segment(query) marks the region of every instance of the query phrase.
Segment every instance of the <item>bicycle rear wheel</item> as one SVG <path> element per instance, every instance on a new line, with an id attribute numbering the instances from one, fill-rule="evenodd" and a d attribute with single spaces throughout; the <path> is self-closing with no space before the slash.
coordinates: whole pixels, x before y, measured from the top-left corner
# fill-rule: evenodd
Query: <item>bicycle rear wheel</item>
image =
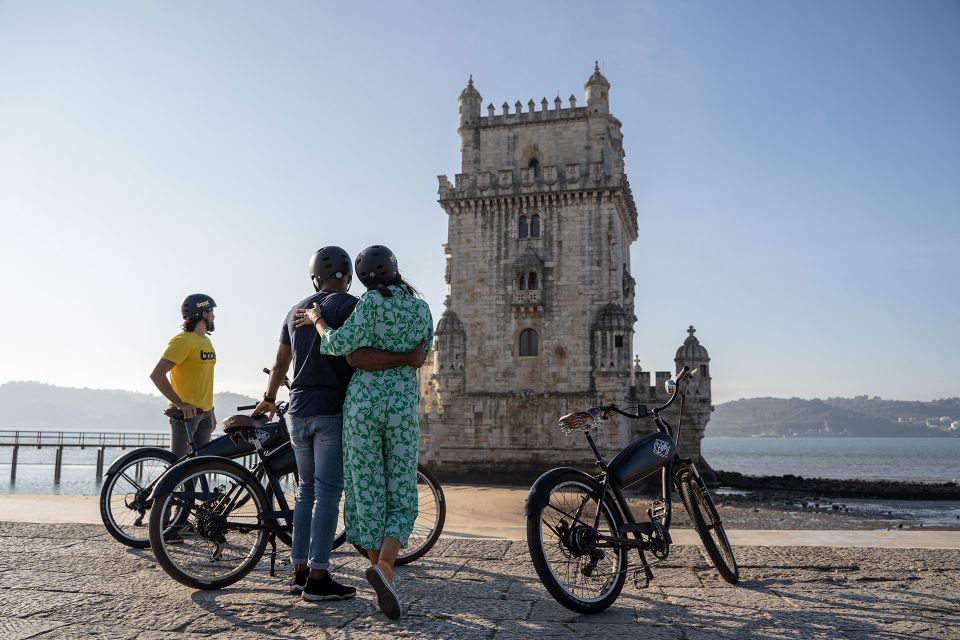
<path id="1" fill-rule="evenodd" d="M 150 502 L 148 498 L 153 484 L 179 458 L 171 452 L 164 454 L 157 450 L 149 450 L 128 459 L 118 471 L 108 476 L 102 487 L 99 499 L 101 518 L 106 529 L 116 540 L 129 547 L 142 549 L 150 546 L 149 537 L 149 518 Z"/>
<path id="2" fill-rule="evenodd" d="M 271 525 L 272 521 L 261 522 L 261 513 L 270 510 L 268 498 L 259 482 L 226 461 L 212 460 L 200 468 L 194 468 L 180 475 L 173 490 L 168 493 L 156 496 L 150 519 L 150 537 L 152 549 L 160 565 L 169 575 L 182 584 L 196 589 L 219 589 L 240 580 L 256 566 L 263 554 L 268 541 L 268 533 L 263 527 Z M 185 521 L 178 529 L 176 538 L 169 540 L 163 535 L 164 519 L 162 514 L 170 509 L 181 509 L 186 515 Z"/>
<path id="3" fill-rule="evenodd" d="M 527 516 L 527 541 L 534 568 L 549 593 L 562 605 L 573 611 L 588 614 L 598 613 L 611 605 L 621 593 L 626 579 L 627 563 L 627 551 L 623 546 L 602 541 L 599 536 L 619 537 L 620 517 L 605 500 L 600 510 L 601 488 L 598 483 L 580 473 L 572 471 L 556 476 L 550 489 L 548 504 Z M 598 528 L 593 528 L 598 509 L 601 515 Z"/>
<path id="4" fill-rule="evenodd" d="M 738 582 L 739 572 L 732 548 L 725 533 L 718 513 L 708 492 L 702 488 L 691 472 L 685 472 L 680 475 L 678 486 L 682 500 L 691 518 L 693 525 L 711 561 L 723 579 L 732 585 Z"/>
<path id="5" fill-rule="evenodd" d="M 433 547 L 441 535 L 445 519 L 446 508 L 444 494 L 439 481 L 433 473 L 423 465 L 418 465 L 417 490 L 418 494 L 418 513 L 410 536 L 406 545 L 400 549 L 395 564 L 400 565 L 408 564 L 422 557 Z M 366 550 L 357 545 L 353 545 L 360 554 L 366 556 Z M 338 527 L 342 526 L 342 502 L 341 504 L 341 519 L 338 523 Z M 338 545 L 339 536 L 334 542 L 335 549 Z M 342 534 L 344 540 L 346 535 L 345 529 Z"/>

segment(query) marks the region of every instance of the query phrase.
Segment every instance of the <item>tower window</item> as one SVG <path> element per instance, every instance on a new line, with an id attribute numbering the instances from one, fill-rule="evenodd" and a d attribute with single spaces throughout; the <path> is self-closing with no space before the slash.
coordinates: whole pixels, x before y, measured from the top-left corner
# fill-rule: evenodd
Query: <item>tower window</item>
<path id="1" fill-rule="evenodd" d="M 518 232 L 519 238 L 527 238 L 529 230 L 527 217 L 524 215 L 520 215 L 518 222 Z"/>
<path id="2" fill-rule="evenodd" d="M 530 272 L 527 276 L 527 288 L 531 290 L 535 290 L 539 288 L 538 277 L 537 272 Z"/>
<path id="3" fill-rule="evenodd" d="M 618 348 L 622 348 L 623 346 L 623 336 L 621 335 L 616 335 L 614 341 L 614 346 Z"/>
<path id="4" fill-rule="evenodd" d="M 519 356 L 534 356 L 538 355 L 538 334 L 532 329 L 525 329 L 520 333 Z"/>
<path id="5" fill-rule="evenodd" d="M 534 214 L 530 220 L 530 237 L 540 237 L 541 233 L 541 223 L 539 214 Z"/>
<path id="6" fill-rule="evenodd" d="M 519 290 L 527 290 L 527 278 L 525 273 L 519 274 L 518 285 Z"/>
<path id="7" fill-rule="evenodd" d="M 539 161 L 535 158 L 531 158 L 528 164 L 528 168 L 532 169 L 535 177 L 539 176 L 540 166 Z"/>

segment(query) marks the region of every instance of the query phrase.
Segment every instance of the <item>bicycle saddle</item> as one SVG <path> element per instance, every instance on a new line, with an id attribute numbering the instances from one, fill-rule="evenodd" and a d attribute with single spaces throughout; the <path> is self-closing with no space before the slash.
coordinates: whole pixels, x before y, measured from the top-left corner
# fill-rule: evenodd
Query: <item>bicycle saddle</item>
<path id="1" fill-rule="evenodd" d="M 225 434 L 230 435 L 237 433 L 243 433 L 249 431 L 255 431 L 260 424 L 259 421 L 247 415 L 240 414 L 231 416 L 223 421 L 223 430 Z"/>

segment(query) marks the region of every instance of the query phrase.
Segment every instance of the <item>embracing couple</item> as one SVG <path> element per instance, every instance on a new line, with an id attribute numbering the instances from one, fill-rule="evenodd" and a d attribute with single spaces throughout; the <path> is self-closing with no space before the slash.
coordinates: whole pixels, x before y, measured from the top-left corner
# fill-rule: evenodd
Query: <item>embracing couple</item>
<path id="1" fill-rule="evenodd" d="M 365 575 L 375 591 L 381 612 L 393 620 L 403 615 L 393 576 L 394 561 L 411 533 L 418 509 L 417 472 L 419 441 L 417 369 L 423 364 L 434 333 L 429 307 L 399 274 L 396 257 L 387 247 L 376 245 L 364 249 L 353 263 L 343 248 L 330 246 L 319 249 L 310 258 L 309 273 L 316 292 L 289 310 L 280 333 L 280 342 L 266 393 L 252 415 L 275 414 L 277 392 L 291 364 L 293 368 L 289 405 L 290 431 L 300 480 L 295 507 L 291 561 L 295 568 L 290 591 L 312 601 L 353 598 L 357 590 L 334 581 L 329 572 L 329 559 L 337 521 L 341 492 L 345 492 L 344 518 L 348 541 L 366 550 L 371 564 Z M 359 300 L 348 293 L 354 272 L 367 290 Z"/>

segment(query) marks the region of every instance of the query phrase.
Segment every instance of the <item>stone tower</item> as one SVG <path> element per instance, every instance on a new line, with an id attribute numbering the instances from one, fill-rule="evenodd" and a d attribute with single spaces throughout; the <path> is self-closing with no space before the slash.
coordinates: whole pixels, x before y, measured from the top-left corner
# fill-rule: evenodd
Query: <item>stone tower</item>
<path id="1" fill-rule="evenodd" d="M 448 216 L 448 242 L 444 245 L 448 293 L 437 328 L 433 362 L 422 370 L 422 453 L 434 467 L 459 471 L 534 470 L 561 463 L 582 464 L 591 458 L 581 439 L 566 438 L 556 427 L 558 416 L 601 402 L 630 407 L 663 399 L 662 384 L 670 373 L 657 373 L 658 391 L 650 387 L 649 378 L 633 362 L 634 290 L 629 248 L 638 236 L 637 211 L 624 168 L 621 123 L 609 112 L 610 84 L 596 65 L 585 85 L 586 105 L 579 108 L 573 95 L 565 109 L 559 96 L 550 102 L 504 104 L 499 114 L 492 103 L 482 112 L 482 98 L 471 77 L 458 99 L 461 170 L 452 182 L 439 175 L 439 203 Z M 624 420 L 607 422 L 596 438 L 607 451 L 621 447 L 653 426 Z M 699 437 L 709 415 L 709 381 L 704 382 L 708 408 L 699 429 L 686 429 L 685 440 L 696 440 L 695 451 L 681 450 L 699 457 Z"/>

